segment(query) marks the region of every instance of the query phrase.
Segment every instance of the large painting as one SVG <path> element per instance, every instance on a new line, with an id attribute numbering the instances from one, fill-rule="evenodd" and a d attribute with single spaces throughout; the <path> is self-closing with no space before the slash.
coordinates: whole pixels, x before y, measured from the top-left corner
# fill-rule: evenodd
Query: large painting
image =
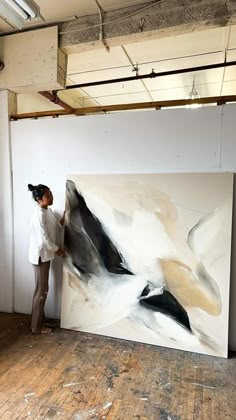
<path id="1" fill-rule="evenodd" d="M 66 210 L 65 245 L 66 255 L 63 271 L 63 281 L 61 323 L 62 328 L 77 330 L 162 346 L 218 356 L 227 357 L 228 347 L 228 325 L 230 270 L 233 181 L 233 174 L 221 173 L 209 174 L 161 174 L 73 175 L 67 176 L 66 191 Z"/>

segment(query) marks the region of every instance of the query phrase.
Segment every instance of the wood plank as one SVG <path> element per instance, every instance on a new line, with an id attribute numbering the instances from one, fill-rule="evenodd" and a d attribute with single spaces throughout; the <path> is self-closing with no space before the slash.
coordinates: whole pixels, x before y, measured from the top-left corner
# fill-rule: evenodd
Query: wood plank
<path id="1" fill-rule="evenodd" d="M 63 115 L 68 115 L 73 114 L 79 116 L 111 112 L 128 111 L 134 110 L 157 109 L 167 108 L 174 107 L 181 107 L 189 105 L 200 104 L 206 105 L 209 104 L 215 104 L 220 105 L 228 103 L 236 102 L 236 95 L 230 95 L 228 96 L 224 96 L 208 97 L 198 98 L 193 100 L 187 99 L 183 99 L 163 101 L 144 102 L 138 103 L 130 103 L 114 105 L 110 105 L 87 107 L 82 107 L 73 109 L 70 111 L 63 110 L 53 111 L 48 111 L 34 112 L 18 114 L 11 114 L 11 119 L 13 120 L 33 118 L 38 118 L 50 116 L 55 117 Z"/>

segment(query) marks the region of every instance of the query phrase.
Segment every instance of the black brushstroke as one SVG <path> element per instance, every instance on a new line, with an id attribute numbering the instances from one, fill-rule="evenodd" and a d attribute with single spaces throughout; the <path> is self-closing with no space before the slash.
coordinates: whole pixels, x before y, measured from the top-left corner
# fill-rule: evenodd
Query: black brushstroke
<path id="1" fill-rule="evenodd" d="M 80 230 L 74 230 L 70 223 L 65 229 L 65 238 L 64 240 L 65 244 L 65 248 L 67 252 L 70 256 L 72 260 L 73 265 L 83 274 L 87 273 L 88 274 L 96 274 L 98 268 L 96 262 L 98 258 L 98 255 L 95 249 L 92 248 L 88 237 Z"/>
<path id="2" fill-rule="evenodd" d="M 100 221 L 90 210 L 87 205 L 83 196 L 76 189 L 74 182 L 67 180 L 67 197 L 70 209 L 69 222 L 65 228 L 65 248 L 72 260 L 74 266 L 79 270 L 81 274 L 98 274 L 101 266 L 105 267 L 109 272 L 118 275 L 125 274 L 134 275 L 131 271 L 123 266 L 123 258 L 114 244 L 105 232 Z M 151 290 L 147 284 L 141 295 L 139 303 L 146 309 L 161 313 L 172 318 L 191 332 L 191 327 L 187 313 L 184 309 L 170 292 L 166 290 L 160 295 L 155 295 L 147 297 Z"/>
<path id="3" fill-rule="evenodd" d="M 164 290 L 162 294 L 158 295 L 153 295 L 149 297 L 145 298 L 151 291 L 149 287 L 150 286 L 146 286 L 141 295 L 141 298 L 139 302 L 142 306 L 150 310 L 163 313 L 163 314 L 171 317 L 180 324 L 186 328 L 191 332 L 191 328 L 188 315 L 184 308 L 180 304 L 172 294 L 168 290 Z"/>
<path id="4" fill-rule="evenodd" d="M 96 216 L 88 208 L 84 198 L 77 190 L 74 183 L 71 181 L 67 181 L 67 196 L 70 207 L 70 222 L 65 229 L 65 247 L 68 253 L 71 255 L 73 263 L 82 273 L 96 273 L 96 261 L 101 260 L 108 271 L 115 274 L 126 274 L 133 275 L 132 272 L 123 266 L 123 260 L 121 255 L 113 243 L 104 231 L 102 225 Z"/>

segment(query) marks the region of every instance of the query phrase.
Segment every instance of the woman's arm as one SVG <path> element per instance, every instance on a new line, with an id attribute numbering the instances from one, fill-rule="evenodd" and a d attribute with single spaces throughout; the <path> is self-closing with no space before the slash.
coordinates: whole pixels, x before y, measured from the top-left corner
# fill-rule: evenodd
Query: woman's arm
<path id="1" fill-rule="evenodd" d="M 42 242 L 42 243 L 47 249 L 56 253 L 59 249 L 59 246 L 58 246 L 50 240 L 47 229 L 45 217 L 44 213 L 39 213 L 39 232 Z"/>

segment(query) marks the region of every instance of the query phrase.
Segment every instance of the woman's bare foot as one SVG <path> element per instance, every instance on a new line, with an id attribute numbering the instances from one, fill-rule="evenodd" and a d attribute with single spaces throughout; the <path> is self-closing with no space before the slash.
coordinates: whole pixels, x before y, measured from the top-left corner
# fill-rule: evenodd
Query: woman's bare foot
<path id="1" fill-rule="evenodd" d="M 40 333 L 43 334 L 51 334 L 52 332 L 52 328 L 46 327 L 42 327 Z"/>
<path id="2" fill-rule="evenodd" d="M 52 328 L 49 328 L 45 326 L 43 327 L 42 327 L 40 331 L 33 331 L 32 329 L 32 333 L 35 334 L 51 334 L 52 332 Z"/>

